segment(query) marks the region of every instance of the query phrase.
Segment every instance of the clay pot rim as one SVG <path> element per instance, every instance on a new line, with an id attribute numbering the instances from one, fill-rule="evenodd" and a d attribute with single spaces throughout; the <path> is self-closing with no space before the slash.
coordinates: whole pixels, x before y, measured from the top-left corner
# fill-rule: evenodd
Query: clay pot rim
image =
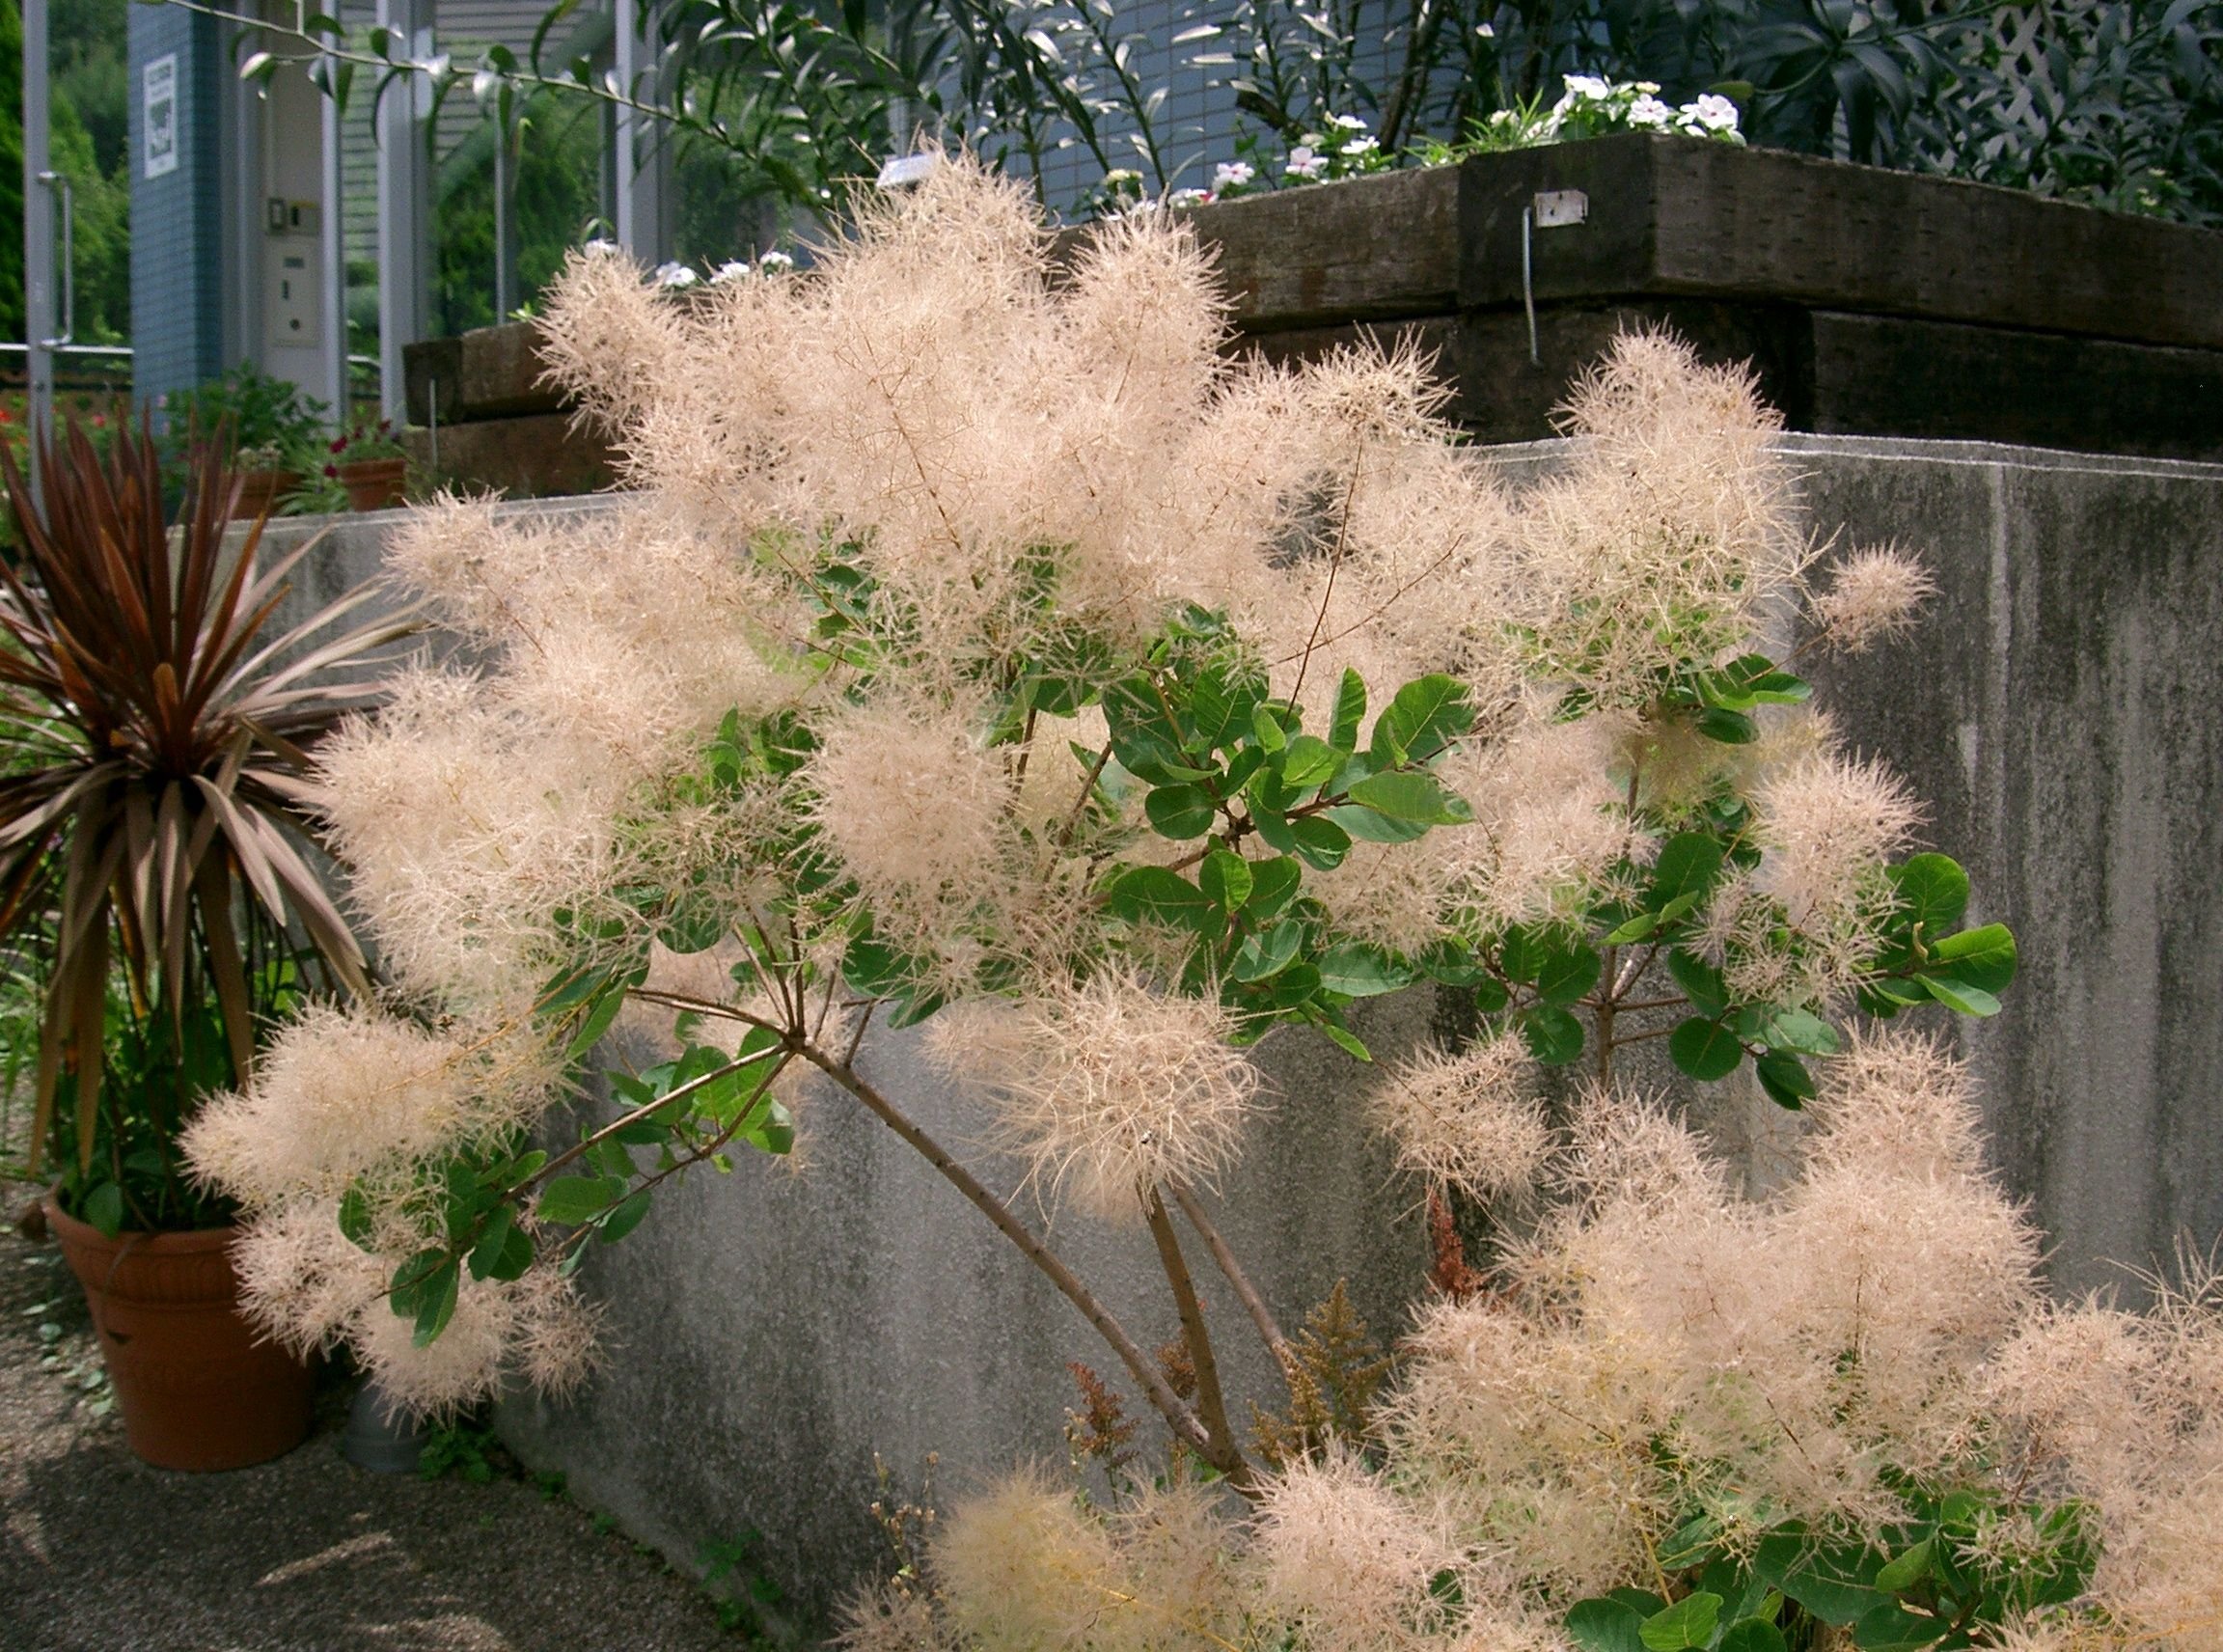
<path id="1" fill-rule="evenodd" d="M 389 457 L 359 459 L 340 463 L 335 468 L 340 478 L 345 480 L 350 474 L 369 475 L 405 471 L 408 462 L 406 456 L 389 456 Z"/>
<path id="2" fill-rule="evenodd" d="M 90 1247 L 128 1248 L 136 1254 L 188 1255 L 228 1249 L 240 1231 L 235 1224 L 205 1228 L 153 1231 L 124 1229 L 112 1238 L 95 1226 L 65 1212 L 54 1188 L 49 1188 L 41 1200 L 49 1222 L 58 1238 L 66 1232 L 76 1243 Z"/>

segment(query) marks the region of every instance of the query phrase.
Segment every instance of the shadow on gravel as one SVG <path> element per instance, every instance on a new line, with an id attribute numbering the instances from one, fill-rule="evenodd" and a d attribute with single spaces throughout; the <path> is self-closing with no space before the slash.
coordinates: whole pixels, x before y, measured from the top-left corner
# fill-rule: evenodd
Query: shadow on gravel
<path id="1" fill-rule="evenodd" d="M 346 1463 L 339 1450 L 348 1385 L 327 1379 L 312 1438 L 285 1458 L 249 1470 L 203 1476 L 151 1469 L 129 1455 L 119 1421 L 107 1414 L 83 1302 L 55 1250 L 7 1233 L 0 1240 L 0 1647 L 7 1652 L 569 1652 L 735 1651 L 743 1641 L 721 1628 L 712 1603 L 654 1556 L 596 1528 L 585 1511 L 514 1477 L 484 1484 L 368 1473 Z"/>

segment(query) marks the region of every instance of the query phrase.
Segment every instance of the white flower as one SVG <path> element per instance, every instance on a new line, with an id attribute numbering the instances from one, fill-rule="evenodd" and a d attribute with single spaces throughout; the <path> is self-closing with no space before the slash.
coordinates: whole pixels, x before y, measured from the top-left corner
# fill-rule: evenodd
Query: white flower
<path id="1" fill-rule="evenodd" d="M 1709 132 L 1738 132 L 1740 125 L 1740 113 L 1736 104 L 1728 97 L 1714 94 L 1705 94 L 1682 107 L 1679 113 L 1683 124 Z"/>
<path id="2" fill-rule="evenodd" d="M 1247 186 L 1255 180 L 1255 170 L 1247 162 L 1237 161 L 1229 163 L 1221 163 L 1216 168 L 1212 188 L 1215 193 Z"/>
<path id="3" fill-rule="evenodd" d="M 1339 151 L 1345 157 L 1358 158 L 1375 151 L 1378 147 L 1378 141 L 1369 135 L 1342 145 Z"/>
<path id="4" fill-rule="evenodd" d="M 1581 75 L 1568 75 L 1564 77 L 1565 94 L 1561 101 L 1586 99 L 1604 101 L 1611 96 L 1613 89 L 1607 81 L 1600 77 Z"/>
<path id="5" fill-rule="evenodd" d="M 1324 176 L 1329 166 L 1329 157 L 1318 153 L 1308 145 L 1299 145 L 1290 151 L 1285 167 L 1287 176 L 1308 179 L 1318 179 Z"/>
<path id="6" fill-rule="evenodd" d="M 1187 207 L 1210 203 L 1214 198 L 1212 191 L 1194 187 L 1185 187 L 1172 191 L 1166 198 L 1166 206 L 1173 207 Z"/>
<path id="7" fill-rule="evenodd" d="M 684 263 L 674 261 L 660 264 L 653 275 L 658 286 L 674 289 L 682 289 L 696 285 L 700 279 L 696 271 Z"/>
<path id="8" fill-rule="evenodd" d="M 1330 124 L 1340 127 L 1346 130 L 1361 132 L 1367 130 L 1367 124 L 1362 118 L 1345 115 L 1337 115 L 1330 118 Z"/>
<path id="9" fill-rule="evenodd" d="M 1638 96 L 1628 110 L 1627 119 L 1632 127 L 1665 130 L 1674 118 L 1674 111 L 1658 97 L 1646 94 Z"/>
<path id="10" fill-rule="evenodd" d="M 615 256 L 618 254 L 620 249 L 615 240 L 604 237 L 596 237 L 587 242 L 582 250 L 587 256 L 598 258 Z"/>
<path id="11" fill-rule="evenodd" d="M 1495 39 L 1495 30 L 1492 24 L 1485 22 L 1477 27 L 1476 33 L 1480 38 L 1489 39 Z"/>
<path id="12" fill-rule="evenodd" d="M 729 261 L 720 265 L 709 277 L 711 285 L 721 285 L 748 278 L 753 273 L 749 263 L 738 261 Z"/>
<path id="13" fill-rule="evenodd" d="M 791 271 L 795 268 L 795 260 L 789 255 L 777 249 L 761 254 L 757 262 L 757 272 L 764 274 Z"/>

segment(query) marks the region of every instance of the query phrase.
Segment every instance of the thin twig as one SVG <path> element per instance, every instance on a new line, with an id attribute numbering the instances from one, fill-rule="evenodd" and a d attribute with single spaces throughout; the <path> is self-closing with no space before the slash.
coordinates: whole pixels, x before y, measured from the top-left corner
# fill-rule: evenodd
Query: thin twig
<path id="1" fill-rule="evenodd" d="M 855 1031 L 841 1062 L 844 1067 L 852 1067 L 861 1047 L 873 1013 L 882 1000 L 874 999 L 865 1002 Z"/>
<path id="2" fill-rule="evenodd" d="M 1145 1216 L 1178 1310 L 1188 1354 L 1195 1376 L 1198 1412 L 1210 1443 L 1204 1456 L 1239 1491 L 1249 1487 L 1254 1473 L 1233 1439 L 1212 1345 L 1199 1299 L 1158 1189 L 1153 1186 L 1145 1191 Z"/>
<path id="3" fill-rule="evenodd" d="M 1008 1208 L 875 1087 L 850 1067 L 810 1045 L 799 1053 L 856 1098 L 919 1153 L 992 1222 L 1074 1305 L 1112 1348 L 1179 1439 L 1212 1462 L 1214 1447 L 1201 1421 L 1172 1390 L 1164 1373 L 1064 1262 L 1016 1218 Z"/>
<path id="4" fill-rule="evenodd" d="M 1221 1272 L 1243 1305 L 1267 1346 L 1285 1372 L 1290 1360 L 1287 1341 L 1266 1302 L 1249 1278 L 1229 1246 L 1208 1218 L 1191 1189 L 1177 1182 L 1170 1184 L 1175 1200 L 1194 1228 L 1203 1240 Z"/>

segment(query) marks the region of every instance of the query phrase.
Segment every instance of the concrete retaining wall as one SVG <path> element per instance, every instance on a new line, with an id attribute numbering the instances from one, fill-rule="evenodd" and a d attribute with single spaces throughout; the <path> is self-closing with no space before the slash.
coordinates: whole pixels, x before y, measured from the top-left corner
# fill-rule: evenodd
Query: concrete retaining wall
<path id="1" fill-rule="evenodd" d="M 1858 747 L 1888 758 L 1931 804 L 1930 841 L 1967 864 L 1977 891 L 1970 922 L 2004 920 L 2019 933 L 2024 972 L 1997 1020 L 1959 1028 L 1983 1082 L 2001 1170 L 2055 1239 L 2054 1279 L 2078 1291 L 2153 1261 L 2183 1234 L 2205 1249 L 2223 1229 L 2223 467 L 1958 444 L 1798 435 L 1782 444 L 1804 474 L 1814 523 L 1859 543 L 1894 538 L 1928 553 L 1944 592 L 1914 635 L 1872 656 L 1816 667 L 1822 696 Z M 837 1093 L 810 1093 L 802 1108 L 809 1169 L 800 1176 L 758 1159 L 664 1195 L 643 1229 L 591 1260 L 589 1287 L 606 1302 L 613 1364 L 582 1400 L 563 1408 L 521 1398 L 503 1409 L 502 1431 L 531 1464 L 564 1469 L 576 1492 L 684 1564 L 704 1542 L 760 1528 L 770 1571 L 803 1599 L 822 1603 L 876 1558 L 874 1454 L 911 1490 L 928 1454 L 939 1453 L 938 1491 L 956 1491 L 1026 1455 L 1061 1459 L 1066 1359 L 1112 1363 L 1079 1317 L 910 1150 Z M 1322 1043 L 1281 1032 L 1260 1054 L 1281 1100 L 1227 1191 L 1225 1226 L 1281 1316 L 1292 1321 L 1346 1274 L 1363 1312 L 1389 1333 L 1419 1284 L 1424 1246 L 1408 1199 L 1356 1118 L 1357 1066 Z M 1139 1336 L 1174 1335 L 1145 1235 L 1059 1216 L 1056 1234 Z M 961 1143 L 978 1123 L 963 1102 L 925 1082 L 907 1034 L 873 1045 L 869 1066 L 945 1138 Z M 1204 1280 L 1242 1397 L 1273 1391 L 1217 1279 Z M 1433 1005 L 1417 995 L 1378 1006 L 1367 1035 L 1385 1055 L 1424 1034 Z M 334 579 L 356 577 L 381 524 L 352 523 L 326 561 Z M 1721 1131 L 1779 1128 L 1783 1116 L 1731 1097 L 1715 1106 Z M 1514 472 L 1551 465 L 1554 444 L 1493 451 Z"/>

